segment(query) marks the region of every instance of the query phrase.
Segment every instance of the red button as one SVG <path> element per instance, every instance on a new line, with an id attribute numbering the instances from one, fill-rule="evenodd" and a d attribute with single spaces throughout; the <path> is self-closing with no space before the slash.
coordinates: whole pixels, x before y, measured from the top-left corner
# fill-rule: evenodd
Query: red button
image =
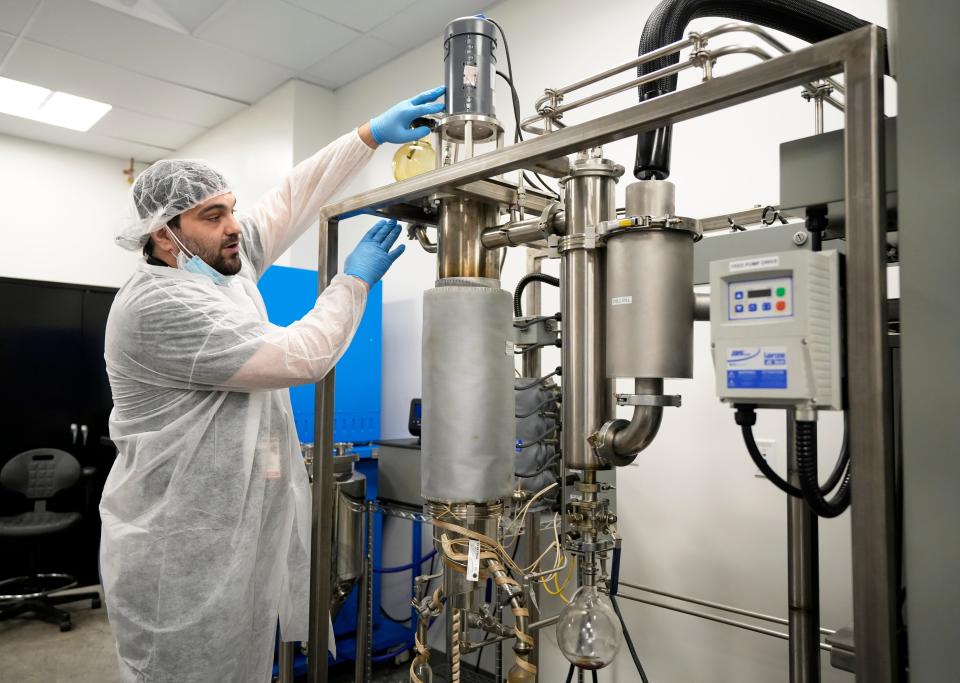
<path id="1" fill-rule="evenodd" d="M 776 309 L 777 311 L 781 311 L 785 310 L 786 306 L 786 302 L 781 300 L 776 302 Z"/>

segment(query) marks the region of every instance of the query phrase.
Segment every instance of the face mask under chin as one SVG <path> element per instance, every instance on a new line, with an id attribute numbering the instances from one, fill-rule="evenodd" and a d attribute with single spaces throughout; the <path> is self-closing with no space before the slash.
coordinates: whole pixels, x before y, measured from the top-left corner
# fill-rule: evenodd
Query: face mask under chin
<path id="1" fill-rule="evenodd" d="M 179 250 L 176 256 L 177 264 L 180 269 L 207 277 L 215 283 L 219 285 L 225 285 L 229 283 L 228 276 L 222 273 L 210 265 L 204 260 L 197 255 L 190 252 L 183 243 L 173 232 L 170 228 L 166 228 L 168 233 L 177 245 Z"/>

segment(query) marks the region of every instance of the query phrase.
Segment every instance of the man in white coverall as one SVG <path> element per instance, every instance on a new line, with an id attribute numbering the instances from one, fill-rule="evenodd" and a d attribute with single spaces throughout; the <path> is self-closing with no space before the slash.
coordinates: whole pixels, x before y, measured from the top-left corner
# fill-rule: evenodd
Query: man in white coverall
<path id="1" fill-rule="evenodd" d="M 410 128 L 416 118 L 442 110 L 441 87 L 403 102 L 338 139 L 295 167 L 281 184 L 243 216 L 234 215 L 236 200 L 224 178 L 203 163 L 187 160 L 158 161 L 139 175 L 131 191 L 138 216 L 117 239 L 122 246 L 144 250 L 145 259 L 117 294 L 106 326 L 105 357 L 114 403 L 109 432 L 119 452 L 102 495 L 101 571 L 109 619 L 116 638 L 123 680 L 150 683 L 267 683 L 270 679 L 278 617 L 284 641 L 307 640 L 311 492 L 302 460 L 287 387 L 321 380 L 346 350 L 360 321 L 369 290 L 402 252 L 403 246 L 390 250 L 401 229 L 395 222 L 379 221 L 347 258 L 343 274 L 337 275 L 305 316 L 286 328 L 270 324 L 256 283 L 266 269 L 315 221 L 320 207 L 362 167 L 379 143 L 409 141 L 427 135 L 426 127 Z"/>

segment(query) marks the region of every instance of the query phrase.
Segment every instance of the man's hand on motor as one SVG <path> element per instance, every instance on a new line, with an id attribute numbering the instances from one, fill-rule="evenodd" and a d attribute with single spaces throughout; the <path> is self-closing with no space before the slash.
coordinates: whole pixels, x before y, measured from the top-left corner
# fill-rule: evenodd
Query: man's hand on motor
<path id="1" fill-rule="evenodd" d="M 419 139 L 429 134 L 430 130 L 427 126 L 410 127 L 415 119 L 428 115 L 438 113 L 444 109 L 445 105 L 443 101 L 433 102 L 446 93 L 446 86 L 442 86 L 423 92 L 408 100 L 402 101 L 371 120 L 369 124 L 372 137 L 377 144 L 390 143 L 404 143 Z"/>

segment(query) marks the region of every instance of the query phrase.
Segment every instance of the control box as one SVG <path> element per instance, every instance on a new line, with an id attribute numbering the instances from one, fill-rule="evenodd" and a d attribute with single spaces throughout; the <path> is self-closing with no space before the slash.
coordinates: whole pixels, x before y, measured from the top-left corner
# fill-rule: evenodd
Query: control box
<path id="1" fill-rule="evenodd" d="M 724 259 L 710 263 L 711 302 L 711 337 L 718 398 L 729 403 L 749 403 L 770 407 L 794 406 L 803 409 L 842 409 L 842 349 L 840 273 L 841 255 L 835 251 L 816 252 L 797 250 L 743 258 Z"/>

